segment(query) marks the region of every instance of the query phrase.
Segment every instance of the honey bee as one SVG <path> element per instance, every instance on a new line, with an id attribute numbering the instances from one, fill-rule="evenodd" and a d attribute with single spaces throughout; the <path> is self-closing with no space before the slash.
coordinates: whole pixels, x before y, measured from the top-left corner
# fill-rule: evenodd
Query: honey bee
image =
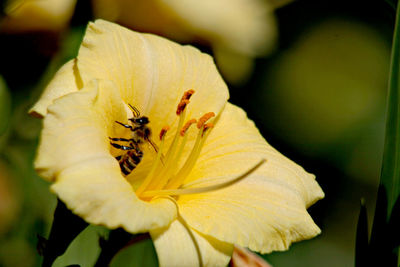
<path id="1" fill-rule="evenodd" d="M 118 160 L 122 173 L 126 176 L 130 174 L 136 167 L 141 161 L 143 157 L 143 153 L 142 146 L 146 142 L 152 146 L 157 153 L 158 149 L 156 145 L 151 139 L 151 130 L 148 125 L 149 121 L 148 117 L 144 116 L 141 116 L 140 111 L 136 108 L 129 104 L 128 104 L 133 114 L 133 117 L 128 119 L 132 124 L 125 124 L 116 120 L 115 122 L 124 127 L 130 129 L 132 133 L 131 138 L 128 139 L 124 138 L 113 138 L 109 137 L 110 141 L 114 141 L 127 142 L 127 145 L 121 145 L 117 143 L 111 142 L 109 143 L 114 147 L 128 152 L 125 153 L 116 157 L 117 161 Z"/>

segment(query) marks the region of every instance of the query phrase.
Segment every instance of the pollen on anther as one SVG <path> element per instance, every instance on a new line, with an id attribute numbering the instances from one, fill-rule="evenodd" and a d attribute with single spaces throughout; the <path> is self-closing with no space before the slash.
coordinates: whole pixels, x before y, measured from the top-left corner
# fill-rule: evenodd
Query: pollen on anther
<path id="1" fill-rule="evenodd" d="M 181 101 L 178 105 L 177 109 L 176 114 L 179 115 L 183 112 L 187 104 L 189 104 L 190 101 L 185 99 L 186 100 L 181 100 Z"/>
<path id="2" fill-rule="evenodd" d="M 191 97 L 195 92 L 195 91 L 191 89 L 187 91 L 186 91 L 182 97 L 180 102 L 179 103 L 177 107 L 176 114 L 179 115 L 183 112 L 185 108 L 190 101 L 189 100 Z"/>
<path id="3" fill-rule="evenodd" d="M 189 89 L 191 90 L 186 91 L 183 96 L 182 99 L 186 99 L 189 100 L 190 98 L 195 92 L 193 89 Z"/>
<path id="4" fill-rule="evenodd" d="M 212 123 L 206 123 L 208 124 L 204 124 L 203 129 L 202 135 L 204 135 L 205 132 L 210 129 L 214 127 L 214 124 Z"/>
<path id="5" fill-rule="evenodd" d="M 162 140 L 167 132 L 170 128 L 169 126 L 164 126 L 161 130 L 159 136 L 160 140 Z"/>
<path id="6" fill-rule="evenodd" d="M 209 112 L 205 114 L 198 120 L 197 124 L 197 128 L 199 129 L 211 118 L 215 116 L 215 113 L 213 112 Z"/>
<path id="7" fill-rule="evenodd" d="M 188 121 L 187 121 L 180 131 L 180 135 L 183 136 L 184 136 L 189 127 L 193 124 L 197 122 L 197 120 L 196 119 L 192 119 Z"/>

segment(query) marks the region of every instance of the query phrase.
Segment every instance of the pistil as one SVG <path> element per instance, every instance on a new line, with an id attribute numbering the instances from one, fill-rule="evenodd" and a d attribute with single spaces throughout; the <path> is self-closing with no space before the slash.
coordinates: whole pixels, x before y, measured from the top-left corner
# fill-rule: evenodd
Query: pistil
<path id="1" fill-rule="evenodd" d="M 203 187 L 184 188 L 180 189 L 170 189 L 154 191 L 147 191 L 143 193 L 143 197 L 163 196 L 167 195 L 171 196 L 175 196 L 193 194 L 197 194 L 214 191 L 222 189 L 237 183 L 246 178 L 251 174 L 255 172 L 260 166 L 266 162 L 266 160 L 262 159 L 255 165 L 244 173 L 239 176 L 224 182 L 209 186 Z"/>

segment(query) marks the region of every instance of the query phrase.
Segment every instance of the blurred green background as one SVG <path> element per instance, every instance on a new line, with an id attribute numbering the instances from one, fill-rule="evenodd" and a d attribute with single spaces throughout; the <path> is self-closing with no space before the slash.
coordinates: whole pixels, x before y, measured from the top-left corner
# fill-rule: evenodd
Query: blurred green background
<path id="1" fill-rule="evenodd" d="M 310 172 L 315 174 L 326 195 L 325 199 L 308 209 L 323 233 L 314 239 L 292 245 L 289 251 L 273 253 L 264 257 L 274 266 L 354 266 L 355 234 L 361 196 L 365 198 L 370 218 L 373 212 L 380 171 L 383 146 L 385 106 L 391 41 L 395 14 L 395 10 L 383 0 L 365 1 L 337 1 L 299 0 L 277 10 L 279 30 L 279 43 L 275 52 L 268 57 L 258 59 L 253 74 L 248 82 L 240 86 L 230 85 L 231 102 L 244 108 L 270 144 Z M 0 257 L 0 266 L 38 266 L 41 260 L 36 251 L 37 235 L 47 236 L 56 202 L 55 196 L 49 192 L 48 184 L 36 175 L 32 166 L 42 121 L 27 116 L 27 111 L 39 96 L 45 85 L 60 65 L 76 55 L 87 22 L 91 17 L 89 1 L 79 1 L 69 31 L 61 35 L 38 32 L 26 34 L 0 34 Z M 76 263 L 70 260 L 78 257 L 88 267 L 99 252 L 98 237 L 107 231 L 99 227 L 90 227 L 82 233 L 69 249 L 64 257 L 57 260 L 55 267 Z M 115 258 L 112 266 L 157 266 L 157 261 L 151 242 L 145 241 L 123 251 Z M 81 252 L 82 247 L 91 248 L 84 256 Z M 210 52 L 208 48 L 200 47 L 203 51 Z"/>

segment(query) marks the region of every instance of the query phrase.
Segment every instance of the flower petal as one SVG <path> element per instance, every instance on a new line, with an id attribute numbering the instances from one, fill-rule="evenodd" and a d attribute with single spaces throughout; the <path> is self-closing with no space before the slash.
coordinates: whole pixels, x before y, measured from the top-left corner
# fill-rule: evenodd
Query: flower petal
<path id="1" fill-rule="evenodd" d="M 91 159 L 107 156 L 112 158 L 110 152 L 109 136 L 114 136 L 114 129 L 115 121 L 127 118 L 124 105 L 120 98 L 118 90 L 108 81 L 94 81 L 85 88 L 77 92 L 71 93 L 55 100 L 53 104 L 49 106 L 47 115 L 44 120 L 44 126 L 38 151 L 38 156 L 35 162 L 35 167 L 42 177 L 49 180 L 54 180 L 59 172 L 65 168 L 77 163 Z"/>
<path id="2" fill-rule="evenodd" d="M 233 245 L 229 244 L 201 234 L 192 229 L 188 228 L 182 218 L 178 218 L 177 220 L 173 221 L 168 228 L 154 230 L 150 232 L 152 238 L 157 252 L 160 266 L 226 266 L 230 259 L 233 249 Z M 202 262 L 198 262 L 200 258 Z"/>
<path id="3" fill-rule="evenodd" d="M 150 202 L 144 202 L 137 198 L 131 186 L 122 176 L 117 162 L 112 158 L 102 157 L 73 165 L 63 170 L 58 176 L 56 181 L 51 187 L 52 191 L 56 193 L 61 200 L 75 213 L 85 219 L 87 222 L 98 225 L 103 225 L 109 228 L 114 229 L 120 227 L 131 233 L 145 232 L 153 229 L 167 226 L 172 221 L 175 219 L 177 212 L 175 204 L 171 201 L 167 199 L 156 199 Z"/>
<path id="4" fill-rule="evenodd" d="M 125 102 L 135 106 L 152 121 L 152 128 L 158 131 L 166 124 L 172 124 L 176 119 L 175 110 L 184 91 L 193 89 L 197 92 L 192 98 L 188 115 L 197 117 L 208 111 L 219 113 L 224 106 L 228 97 L 228 91 L 226 86 L 219 74 L 211 57 L 190 46 L 181 46 L 166 39 L 149 34 L 138 34 L 118 25 L 98 19 L 95 23 L 90 23 L 88 27 L 78 55 L 78 67 L 84 85 L 93 79 L 106 79 L 114 81 L 120 91 Z M 207 110 L 204 110 L 204 103 L 207 103 Z"/>
<path id="5" fill-rule="evenodd" d="M 252 122 L 248 120 L 244 112 L 235 106 L 228 104 L 211 133 L 204 147 L 200 158 L 190 176 L 191 187 L 201 187 L 221 182 L 243 173 L 262 159 L 268 160 L 257 171 L 237 184 L 218 191 L 201 194 L 183 196 L 179 198 L 178 203 L 182 217 L 187 221 L 189 225 L 200 232 L 214 237 L 225 242 L 237 244 L 263 253 L 278 250 L 287 249 L 291 242 L 313 237 L 320 232 L 305 208 L 324 196 L 313 175 L 307 173 L 299 166 L 286 158 L 266 143 Z"/>
<path id="6" fill-rule="evenodd" d="M 193 0 L 189 1 L 171 0 L 160 0 L 160 3 L 166 7 L 170 12 L 175 14 L 193 34 L 211 42 L 212 46 L 219 45 L 225 46 L 232 50 L 251 56 L 259 55 L 273 47 L 277 35 L 275 19 L 270 8 L 265 1 L 259 0 L 205 0 L 201 1 Z"/>
<path id="7" fill-rule="evenodd" d="M 51 82 L 47 86 L 41 96 L 38 102 L 33 106 L 29 112 L 31 115 L 42 118 L 47 114 L 47 108 L 52 104 L 54 100 L 69 93 L 77 91 L 80 84 L 79 79 L 74 70 L 76 69 L 75 60 L 70 60 L 61 68 L 57 72 Z"/>
<path id="8" fill-rule="evenodd" d="M 210 44 L 217 59 L 218 66 L 225 78 L 234 83 L 244 82 L 248 77 L 254 57 L 267 54 L 275 48 L 277 36 L 277 27 L 273 10 L 278 6 L 288 0 L 269 1 L 263 0 L 206 0 L 202 1 L 192 0 L 181 1 L 177 0 L 151 0 L 121 1 L 95 0 L 94 5 L 94 12 L 96 17 L 118 22 L 118 23 L 141 32 L 151 32 L 171 39 L 180 43 L 191 43 L 196 42 L 206 44 Z M 236 64 L 230 65 L 225 61 L 229 53 L 233 61 L 247 63 L 244 67 Z"/>
<path id="9" fill-rule="evenodd" d="M 58 31 L 64 27 L 71 18 L 76 4 L 76 0 L 37 0 L 33 1 L 29 0 L 14 0 L 9 4 L 5 10 L 6 15 L 0 23 L 0 27 L 3 31 L 14 32 L 34 30 L 45 30 Z"/>
<path id="10" fill-rule="evenodd" d="M 93 12 L 95 17 L 115 22 L 121 25 L 125 25 L 134 30 L 141 32 L 151 33 L 166 37 L 180 43 L 188 43 L 193 40 L 193 33 L 187 32 L 181 22 L 175 18 L 174 14 L 170 12 L 166 12 L 165 7 L 161 5 L 157 0 L 137 0 L 133 1 L 129 0 L 120 0 L 116 1 L 102 0 L 93 1 Z"/>
<path id="11" fill-rule="evenodd" d="M 86 88 L 59 98 L 49 107 L 47 115 L 44 120 L 44 127 L 35 166 L 40 175 L 46 179 L 55 181 L 51 188 L 66 204 L 72 211 L 91 223 L 104 225 L 110 228 L 122 227 L 133 233 L 147 231 L 154 228 L 165 227 L 176 217 L 176 207 L 174 203 L 165 199 L 160 199 L 149 202 L 143 202 L 137 198 L 131 186 L 122 175 L 118 163 L 113 157 L 110 152 L 109 136 L 113 136 L 115 120 L 126 118 L 126 110 L 118 91 L 111 81 L 93 80 Z"/>

